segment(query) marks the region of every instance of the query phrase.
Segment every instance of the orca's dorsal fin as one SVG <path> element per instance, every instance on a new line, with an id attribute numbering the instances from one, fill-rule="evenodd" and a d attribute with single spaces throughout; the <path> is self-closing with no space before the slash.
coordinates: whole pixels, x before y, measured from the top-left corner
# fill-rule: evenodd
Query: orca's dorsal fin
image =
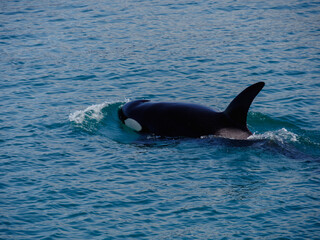
<path id="1" fill-rule="evenodd" d="M 248 87 L 235 97 L 231 103 L 228 106 L 224 112 L 228 117 L 233 122 L 241 128 L 246 129 L 247 129 L 247 114 L 251 104 L 252 103 L 254 99 L 264 86 L 266 84 L 263 82 L 258 82 Z"/>

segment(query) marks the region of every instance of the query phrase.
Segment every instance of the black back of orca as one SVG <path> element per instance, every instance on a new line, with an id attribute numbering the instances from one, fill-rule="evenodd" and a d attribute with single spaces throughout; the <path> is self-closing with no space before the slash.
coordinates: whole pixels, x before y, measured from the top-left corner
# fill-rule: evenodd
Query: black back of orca
<path id="1" fill-rule="evenodd" d="M 229 105 L 224 112 L 217 112 L 207 107 L 197 104 L 170 102 L 152 102 L 148 100 L 137 100 L 126 103 L 123 107 L 119 109 L 119 117 L 122 122 L 129 127 L 138 132 L 147 133 L 152 133 L 159 136 L 180 137 L 199 137 L 207 135 L 214 135 L 228 138 L 241 139 L 246 139 L 252 134 L 247 127 L 247 114 L 251 104 L 254 99 L 264 86 L 264 82 L 259 82 L 250 86 L 241 92 Z"/>

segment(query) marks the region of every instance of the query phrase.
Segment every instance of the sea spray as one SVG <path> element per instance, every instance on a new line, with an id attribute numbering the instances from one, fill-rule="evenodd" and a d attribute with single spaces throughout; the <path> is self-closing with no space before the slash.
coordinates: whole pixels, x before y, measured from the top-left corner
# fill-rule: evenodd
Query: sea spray
<path id="1" fill-rule="evenodd" d="M 106 101 L 102 103 L 92 105 L 83 110 L 78 110 L 74 112 L 69 114 L 69 121 L 76 127 L 91 133 L 93 133 L 97 131 L 99 127 L 102 123 L 106 124 L 106 121 L 104 121 L 109 114 L 109 118 L 114 118 L 117 111 L 116 109 L 121 105 L 130 100 L 128 99 L 123 100 L 125 101 Z"/>
<path id="2" fill-rule="evenodd" d="M 255 133 L 247 139 L 252 140 L 264 140 L 262 139 L 269 140 L 273 140 L 282 143 L 282 144 L 288 141 L 291 142 L 297 142 L 298 140 L 298 135 L 292 132 L 291 132 L 284 128 L 281 128 L 281 129 L 274 131 L 268 131 L 264 133 L 260 134 Z"/>
<path id="3" fill-rule="evenodd" d="M 84 110 L 78 110 L 73 113 L 72 112 L 69 116 L 69 120 L 77 124 L 82 124 L 86 121 L 91 120 L 95 120 L 98 122 L 102 120 L 104 116 L 103 112 L 102 114 L 102 109 L 103 109 L 111 104 L 111 102 L 104 102 L 104 103 L 93 105 L 92 105 L 88 107 Z"/>

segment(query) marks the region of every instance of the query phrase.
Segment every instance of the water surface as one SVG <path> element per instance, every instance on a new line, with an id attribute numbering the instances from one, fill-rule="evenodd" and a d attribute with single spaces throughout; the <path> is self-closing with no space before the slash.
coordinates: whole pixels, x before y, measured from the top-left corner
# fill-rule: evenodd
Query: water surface
<path id="1" fill-rule="evenodd" d="M 319 2 L 302 0 L 276 1 L 130 1 L 34 1 L 1 1 L 0 6 L 0 167 L 0 238 L 7 239 L 238 239 L 317 239 L 320 235 L 319 209 L 320 174 L 320 85 Z M 158 101 L 183 101 L 201 104 L 222 111 L 236 95 L 246 87 L 258 81 L 263 81 L 267 84 L 251 106 L 247 124 L 254 134 L 248 141 L 236 141 L 205 136 L 200 139 L 179 138 L 171 139 L 139 135 L 122 126 L 117 117 L 117 109 L 127 101 L 140 98 Z"/>

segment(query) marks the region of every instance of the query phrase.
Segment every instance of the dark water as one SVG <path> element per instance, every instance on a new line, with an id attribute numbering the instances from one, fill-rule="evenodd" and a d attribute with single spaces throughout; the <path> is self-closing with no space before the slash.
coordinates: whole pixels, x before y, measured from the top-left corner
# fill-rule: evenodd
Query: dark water
<path id="1" fill-rule="evenodd" d="M 265 1 L 83 1 L 35 1 L 0 1 L 0 8 L 0 167 L 0 239 L 320 239 L 320 45 L 320 1 L 277 0 Z M 200 139 L 165 139 L 154 136 L 140 136 L 123 127 L 117 119 L 117 109 L 129 99 L 146 98 L 154 100 L 183 101 L 202 104 L 222 111 L 236 94 L 249 85 L 259 81 L 266 81 L 266 86 L 254 101 L 248 119 L 249 128 L 255 133 L 249 141 L 235 141 L 205 136 Z"/>

